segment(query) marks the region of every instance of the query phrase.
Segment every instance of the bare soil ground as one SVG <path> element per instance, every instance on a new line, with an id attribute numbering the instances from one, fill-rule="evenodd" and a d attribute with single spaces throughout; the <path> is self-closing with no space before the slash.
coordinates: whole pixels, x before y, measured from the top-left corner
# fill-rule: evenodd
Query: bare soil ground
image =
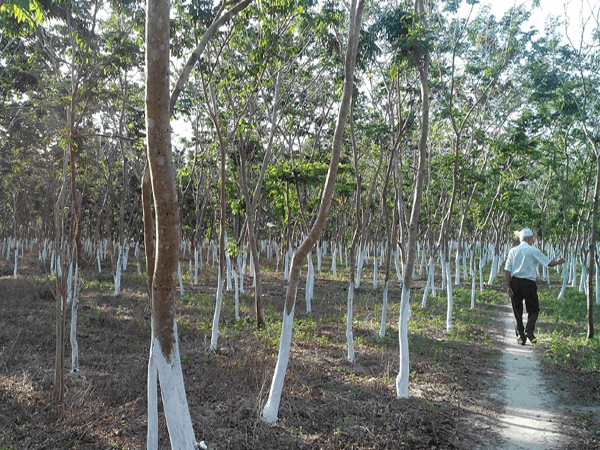
<path id="1" fill-rule="evenodd" d="M 355 312 L 361 324 L 373 323 L 373 327 L 354 328 L 358 358 L 353 364 L 346 360 L 345 327 L 346 282 L 317 278 L 311 316 L 305 313 L 302 289 L 296 310 L 297 327 L 277 424 L 270 425 L 260 421 L 260 412 L 267 397 L 274 368 L 285 286 L 281 273 L 264 272 L 264 296 L 269 305 L 267 317 L 272 325 L 261 331 L 255 331 L 250 279 L 246 278 L 246 293 L 240 297 L 240 320 L 234 320 L 231 292 L 226 295 L 221 321 L 223 328 L 218 352 L 209 352 L 211 311 L 197 300 L 213 301 L 216 285 L 212 276 L 201 281 L 199 286 L 185 285 L 186 294 L 178 300 L 180 346 L 188 400 L 197 439 L 205 441 L 210 449 L 492 449 L 499 436 L 497 420 L 504 406 L 489 393 L 502 375 L 498 362 L 502 344 L 490 329 L 491 343 L 476 335 L 468 343 L 450 340 L 432 318 L 432 329 L 410 331 L 411 373 L 410 398 L 396 399 L 394 383 L 398 365 L 396 309 L 391 306 L 387 338 L 378 338 L 380 290 L 363 286 L 356 298 Z M 62 407 L 52 404 L 55 340 L 55 303 L 50 293 L 54 288 L 40 279 L 46 271 L 38 262 L 25 258 L 20 267 L 20 278 L 14 281 L 12 264 L 0 261 L 0 450 L 27 449 L 145 449 L 147 405 L 146 396 L 147 363 L 150 339 L 150 311 L 142 277 L 125 276 L 122 295 L 115 298 L 107 287 L 111 274 L 96 275 L 90 267 L 87 277 L 98 282 L 88 282 L 81 293 L 78 332 L 81 372 L 67 375 L 65 401 Z M 554 386 L 573 401 L 598 397 L 598 384 L 574 370 L 553 373 Z M 600 426 L 597 415 L 573 413 L 573 424 L 580 432 L 573 433 L 567 449 L 578 450 L 600 447 L 595 431 Z M 170 448 L 166 426 L 161 414 L 160 449 Z M 390 290 L 390 305 L 399 303 L 399 289 Z M 478 304 L 492 315 L 498 311 L 494 305 Z M 66 342 L 66 366 L 70 369 L 70 345 Z M 414 299 L 420 299 L 417 287 Z"/>

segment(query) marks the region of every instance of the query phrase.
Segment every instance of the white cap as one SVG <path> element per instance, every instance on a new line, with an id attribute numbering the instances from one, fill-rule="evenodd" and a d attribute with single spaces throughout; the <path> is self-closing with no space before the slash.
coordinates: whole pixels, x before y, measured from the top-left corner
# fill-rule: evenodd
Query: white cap
<path id="1" fill-rule="evenodd" d="M 531 237 L 534 235 L 532 230 L 529 228 L 525 228 L 521 230 L 519 234 L 520 234 L 520 239 L 522 242 L 525 238 L 529 237 Z"/>

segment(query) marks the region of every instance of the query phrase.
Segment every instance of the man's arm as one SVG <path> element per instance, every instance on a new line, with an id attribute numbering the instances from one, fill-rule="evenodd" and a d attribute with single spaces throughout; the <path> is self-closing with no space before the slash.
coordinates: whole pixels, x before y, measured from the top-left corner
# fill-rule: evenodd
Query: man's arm
<path id="1" fill-rule="evenodd" d="M 509 295 L 512 299 L 513 293 L 513 292 L 510 286 L 511 276 L 511 272 L 507 270 L 504 270 L 504 278 L 507 289 L 508 296 Z"/>
<path id="2" fill-rule="evenodd" d="M 553 267 L 565 263 L 565 260 L 562 258 L 558 258 L 560 259 L 553 259 L 548 265 L 548 267 Z"/>

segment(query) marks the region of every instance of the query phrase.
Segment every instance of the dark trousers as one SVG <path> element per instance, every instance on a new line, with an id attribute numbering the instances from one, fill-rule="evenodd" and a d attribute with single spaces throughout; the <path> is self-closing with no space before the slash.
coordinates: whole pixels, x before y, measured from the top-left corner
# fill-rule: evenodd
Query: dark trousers
<path id="1" fill-rule="evenodd" d="M 539 315 L 539 302 L 536 282 L 531 280 L 514 277 L 511 280 L 510 285 L 514 295 L 511 300 L 515 321 L 515 329 L 517 336 L 521 336 L 534 333 L 535 325 Z M 523 300 L 525 304 L 528 314 L 528 318 L 526 328 L 523 324 Z"/>

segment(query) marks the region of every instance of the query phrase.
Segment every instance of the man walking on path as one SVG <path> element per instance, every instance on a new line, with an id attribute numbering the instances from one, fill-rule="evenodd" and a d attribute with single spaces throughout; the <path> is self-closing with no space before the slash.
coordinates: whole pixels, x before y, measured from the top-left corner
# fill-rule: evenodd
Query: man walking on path
<path id="1" fill-rule="evenodd" d="M 524 228 L 519 234 L 521 244 L 511 249 L 508 254 L 504 269 L 504 277 L 508 294 L 511 298 L 512 306 L 515 319 L 515 328 L 518 342 L 524 346 L 528 338 L 534 344 L 536 340 L 534 333 L 535 326 L 539 313 L 539 301 L 537 293 L 536 274 L 536 264 L 538 263 L 547 268 L 562 264 L 566 261 L 562 258 L 556 260 L 548 258 L 543 252 L 533 245 L 533 231 L 529 228 Z M 528 318 L 526 328 L 523 324 L 523 299 L 528 313 Z"/>

